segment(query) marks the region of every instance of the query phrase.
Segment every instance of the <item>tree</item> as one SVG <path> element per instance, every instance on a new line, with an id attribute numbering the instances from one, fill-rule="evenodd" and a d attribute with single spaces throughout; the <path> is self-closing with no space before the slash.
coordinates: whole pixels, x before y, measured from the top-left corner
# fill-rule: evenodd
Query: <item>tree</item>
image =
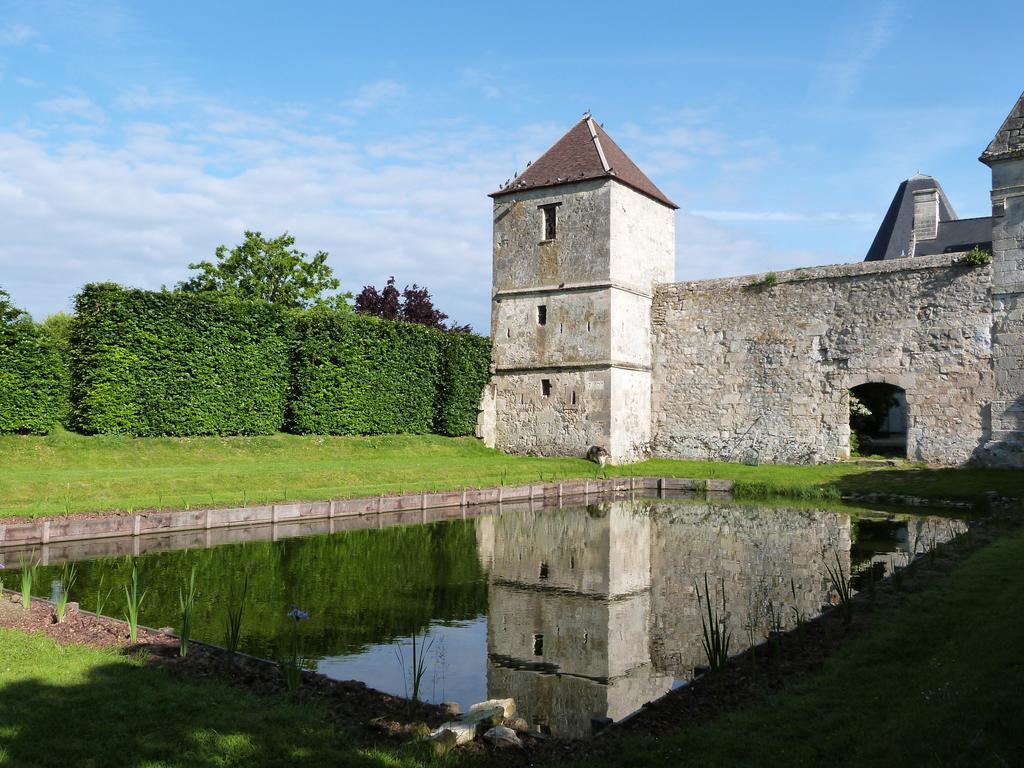
<path id="1" fill-rule="evenodd" d="M 258 299 L 277 305 L 295 308 L 306 308 L 316 305 L 332 304 L 339 308 L 349 306 L 344 302 L 348 295 L 324 296 L 326 292 L 335 290 L 341 285 L 326 262 L 328 253 L 320 251 L 311 258 L 305 253 L 293 248 L 296 239 L 286 232 L 273 240 L 266 240 L 260 232 L 246 231 L 243 243 L 229 250 L 225 244 L 215 250 L 216 263 L 206 261 L 190 264 L 188 268 L 201 271 L 189 279 L 178 284 L 177 290 L 189 292 L 220 291 L 251 299 Z"/>
<path id="2" fill-rule="evenodd" d="M 0 287 L 0 325 L 5 325 L 9 326 L 27 319 L 28 315 L 25 311 L 18 308 L 13 305 L 10 295 L 6 290 Z"/>
<path id="3" fill-rule="evenodd" d="M 365 286 L 355 299 L 355 312 L 371 315 L 390 320 L 398 320 L 401 311 L 400 294 L 395 285 L 395 279 L 392 275 L 388 280 L 384 289 L 380 292 L 373 286 Z"/>
<path id="4" fill-rule="evenodd" d="M 472 333 L 471 325 L 446 325 L 447 315 L 435 307 L 428 289 L 415 284 L 408 286 L 400 293 L 395 284 L 395 279 L 392 275 L 388 280 L 383 290 L 378 291 L 377 287 L 371 285 L 365 286 L 355 299 L 355 312 L 370 315 L 390 320 L 398 320 L 420 324 L 447 331 Z"/>

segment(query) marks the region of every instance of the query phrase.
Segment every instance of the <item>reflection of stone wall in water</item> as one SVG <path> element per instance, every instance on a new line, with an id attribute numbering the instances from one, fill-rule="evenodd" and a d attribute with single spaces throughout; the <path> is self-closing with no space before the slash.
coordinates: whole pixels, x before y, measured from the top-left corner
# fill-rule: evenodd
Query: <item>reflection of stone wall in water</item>
<path id="1" fill-rule="evenodd" d="M 844 573 L 850 574 L 851 519 L 839 513 L 801 509 L 777 509 L 687 503 L 658 505 L 652 550 L 652 605 L 651 652 L 656 671 L 689 679 L 695 666 L 708 663 L 701 644 L 702 626 L 695 586 L 698 582 L 702 591 L 705 571 L 720 611 L 723 580 L 726 598 L 725 624 L 732 634 L 732 647 L 736 652 L 749 646 L 746 628 L 752 617 L 759 628 L 754 642 L 762 640 L 770 623 L 769 605 L 779 613 L 786 629 L 795 625 L 792 579 L 795 586 L 797 608 L 804 616 L 813 617 L 829 599 L 830 587 L 824 562 L 833 563 L 837 551 Z"/>
<path id="2" fill-rule="evenodd" d="M 547 725 L 554 734 L 581 735 L 589 732 L 592 716 L 622 717 L 668 690 L 673 680 L 652 674 L 649 655 L 651 518 L 634 512 L 628 501 L 557 512 L 529 512 L 479 520 L 478 539 L 485 566 L 489 571 L 491 612 L 488 624 L 488 693 L 494 697 L 514 696 L 526 719 Z"/>

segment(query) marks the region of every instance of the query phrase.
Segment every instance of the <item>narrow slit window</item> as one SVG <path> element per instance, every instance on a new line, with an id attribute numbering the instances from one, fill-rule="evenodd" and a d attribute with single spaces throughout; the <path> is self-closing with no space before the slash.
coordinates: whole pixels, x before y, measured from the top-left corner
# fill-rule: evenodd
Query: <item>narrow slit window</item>
<path id="1" fill-rule="evenodd" d="M 546 325 L 547 319 L 547 309 L 546 305 L 537 305 L 537 323 L 542 326 Z"/>
<path id="2" fill-rule="evenodd" d="M 508 328 L 506 330 L 506 337 L 509 338 L 511 337 L 511 330 L 512 329 Z"/>
<path id="3" fill-rule="evenodd" d="M 587 324 L 587 331 L 590 332 L 591 330 L 591 323 L 588 319 Z"/>
<path id="4" fill-rule="evenodd" d="M 544 638 L 543 634 L 533 634 L 533 654 L 536 656 L 543 656 L 543 644 Z"/>
<path id="5" fill-rule="evenodd" d="M 574 405 L 573 406 L 577 405 L 577 394 L 575 390 L 574 389 L 571 393 L 571 405 Z"/>
<path id="6" fill-rule="evenodd" d="M 551 205 L 541 208 L 543 220 L 543 240 L 547 241 L 554 240 L 557 235 L 557 206 Z"/>
<path id="7" fill-rule="evenodd" d="M 560 323 L 559 326 L 559 332 L 560 334 L 563 333 L 564 329 L 564 327 L 563 323 Z"/>
<path id="8" fill-rule="evenodd" d="M 539 580 L 547 580 L 549 577 L 549 565 L 545 562 L 540 563 L 539 576 Z"/>
<path id="9" fill-rule="evenodd" d="M 542 395 L 545 397 L 550 397 L 552 388 L 550 379 L 543 379 L 541 383 L 542 387 Z"/>

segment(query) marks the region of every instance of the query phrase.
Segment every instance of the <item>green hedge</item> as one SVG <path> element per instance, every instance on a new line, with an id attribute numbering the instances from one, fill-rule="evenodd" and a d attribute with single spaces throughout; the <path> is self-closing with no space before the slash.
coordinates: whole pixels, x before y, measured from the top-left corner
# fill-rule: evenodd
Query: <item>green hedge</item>
<path id="1" fill-rule="evenodd" d="M 11 324 L 0 323 L 0 432 L 46 434 L 63 421 L 67 408 L 66 381 L 66 363 L 53 339 L 26 317 Z"/>
<path id="2" fill-rule="evenodd" d="M 76 319 L 72 334 L 72 424 L 84 433 L 120 433 L 143 436 L 172 435 L 269 434 L 281 429 L 285 413 L 288 376 L 288 344 L 284 314 L 272 306 L 211 293 L 194 294 L 133 290 L 110 284 L 87 285 L 76 299 Z"/>
<path id="3" fill-rule="evenodd" d="M 285 424 L 296 433 L 345 434 L 437 433 L 454 436 L 473 433 L 480 395 L 489 375 L 490 342 L 482 337 L 325 309 L 294 312 L 211 293 L 146 292 L 108 284 L 87 285 L 76 299 L 77 317 L 72 330 L 72 427 L 86 433 L 120 433 L 143 436 L 273 433 Z"/>
<path id="4" fill-rule="evenodd" d="M 430 433 L 433 427 L 440 362 L 440 332 L 424 326 L 326 310 L 316 310 L 297 317 L 292 363 L 292 400 L 290 406 L 290 428 L 299 433 L 344 434 Z"/>
<path id="5" fill-rule="evenodd" d="M 474 433 L 481 394 L 489 379 L 489 370 L 491 355 L 491 344 L 489 339 L 469 333 L 445 333 L 442 342 L 441 373 L 439 377 L 435 424 L 435 431 L 440 434 L 451 436 L 469 435 Z"/>
<path id="6" fill-rule="evenodd" d="M 328 310 L 313 310 L 298 317 L 295 325 L 289 427 L 297 433 L 338 434 L 437 433 L 452 436 L 471 434 L 475 427 L 479 397 L 489 376 L 490 340 L 470 334 L 448 333 L 420 325 Z"/>

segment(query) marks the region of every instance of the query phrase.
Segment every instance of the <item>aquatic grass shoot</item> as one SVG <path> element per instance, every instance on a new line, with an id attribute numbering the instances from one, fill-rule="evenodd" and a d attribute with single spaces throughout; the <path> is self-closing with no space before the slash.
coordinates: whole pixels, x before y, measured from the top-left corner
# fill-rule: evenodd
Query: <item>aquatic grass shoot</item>
<path id="1" fill-rule="evenodd" d="M 140 611 L 146 596 L 146 590 L 139 591 L 139 572 L 137 563 L 133 558 L 129 583 L 123 585 L 126 601 L 126 608 L 125 619 L 129 626 L 129 635 L 132 643 L 137 643 L 138 637 L 138 624 Z"/>
<path id="2" fill-rule="evenodd" d="M 23 552 L 20 557 L 21 599 L 22 605 L 25 610 L 29 609 L 31 605 L 31 594 L 36 575 L 38 563 L 32 555 L 26 556 Z"/>
<path id="3" fill-rule="evenodd" d="M 197 589 L 195 580 L 197 567 L 193 566 L 186 586 L 179 587 L 179 603 L 181 615 L 181 626 L 179 634 L 179 652 L 181 657 L 186 657 L 188 652 L 194 607 L 197 594 Z"/>
<path id="4" fill-rule="evenodd" d="M 104 591 L 105 572 L 101 571 L 98 583 L 95 604 L 95 614 L 99 617 L 103 616 L 105 606 L 110 597 L 113 592 L 113 586 Z"/>
<path id="5" fill-rule="evenodd" d="M 837 593 L 842 611 L 844 623 L 851 624 L 853 611 L 852 600 L 853 594 L 851 582 L 844 571 L 840 561 L 838 551 L 834 551 L 836 567 L 832 568 L 827 562 L 824 564 L 832 587 Z"/>
<path id="6" fill-rule="evenodd" d="M 725 627 L 723 622 L 726 611 L 726 600 L 724 582 L 722 578 L 721 595 L 722 606 L 720 614 L 713 604 L 713 597 L 710 592 L 707 571 L 704 576 L 704 591 L 703 600 L 705 610 L 701 611 L 702 630 L 703 634 L 702 644 L 709 664 L 709 669 L 713 672 L 722 668 L 727 661 L 731 638 L 730 631 Z M 696 583 L 695 587 L 699 604 L 703 601 L 699 587 Z"/>
<path id="7" fill-rule="evenodd" d="M 309 619 L 309 614 L 293 604 L 287 613 L 288 618 L 291 619 L 291 633 L 290 654 L 283 664 L 288 690 L 294 692 L 299 690 L 302 680 L 302 671 L 305 665 L 305 658 L 302 653 L 302 640 L 299 628 L 300 623 Z"/>
<path id="8" fill-rule="evenodd" d="M 435 638 L 429 636 L 425 629 L 418 644 L 416 632 L 412 632 L 412 651 L 411 666 L 408 672 L 406 670 L 404 653 L 400 643 L 396 644 L 396 652 L 403 675 L 403 683 L 406 698 L 413 702 L 419 702 L 422 682 L 426 672 L 429 654 L 434 644 Z"/>
<path id="9" fill-rule="evenodd" d="M 233 585 L 230 592 L 227 613 L 225 620 L 225 648 L 229 660 L 233 660 L 239 646 L 245 606 L 249 585 L 249 572 L 245 571 L 240 590 Z"/>
<path id="10" fill-rule="evenodd" d="M 59 594 L 55 603 L 57 619 L 57 623 L 63 623 L 71 591 L 77 579 L 77 565 L 74 563 L 66 564 L 62 568 Z"/>

